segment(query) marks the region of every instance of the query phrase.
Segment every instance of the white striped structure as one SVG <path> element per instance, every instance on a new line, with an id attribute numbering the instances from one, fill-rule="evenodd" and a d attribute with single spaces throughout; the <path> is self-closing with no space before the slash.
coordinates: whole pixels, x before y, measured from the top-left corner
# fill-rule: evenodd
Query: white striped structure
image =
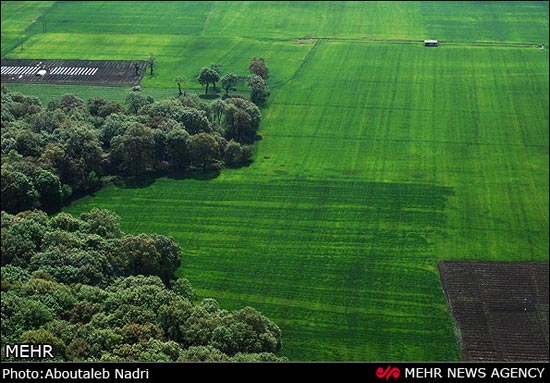
<path id="1" fill-rule="evenodd" d="M 51 75 L 83 76 L 90 76 L 95 75 L 99 68 L 85 67 L 55 67 L 48 73 Z M 1 66 L 0 71 L 2 75 L 34 75 L 40 70 L 40 66 Z"/>

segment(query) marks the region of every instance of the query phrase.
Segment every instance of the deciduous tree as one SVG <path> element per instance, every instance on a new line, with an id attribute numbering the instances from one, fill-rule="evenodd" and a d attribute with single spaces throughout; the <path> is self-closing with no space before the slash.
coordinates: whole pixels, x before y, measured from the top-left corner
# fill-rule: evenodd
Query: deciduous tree
<path id="1" fill-rule="evenodd" d="M 195 166 L 202 169 L 204 171 L 208 168 L 216 165 L 220 159 L 220 149 L 217 141 L 211 134 L 205 133 L 199 133 L 191 137 L 190 147 L 191 163 Z"/>
<path id="2" fill-rule="evenodd" d="M 221 79 L 222 87 L 225 91 L 227 97 L 229 94 L 229 90 L 230 90 L 237 85 L 238 79 L 237 75 L 233 73 L 226 73 Z"/>
<path id="3" fill-rule="evenodd" d="M 265 99 L 270 93 L 266 84 L 262 77 L 255 75 L 253 75 L 248 78 L 247 84 L 251 89 L 251 93 L 250 97 L 252 102 L 258 105 L 262 105 Z"/>
<path id="4" fill-rule="evenodd" d="M 197 78 L 198 82 L 202 85 L 205 85 L 205 94 L 209 94 L 208 93 L 209 84 L 215 84 L 220 78 L 219 74 L 213 69 L 207 67 L 203 67 L 200 72 Z"/>
<path id="5" fill-rule="evenodd" d="M 251 74 L 256 75 L 260 77 L 264 80 L 267 80 L 269 76 L 269 70 L 265 63 L 265 59 L 261 57 L 253 57 L 249 65 L 249 70 Z"/>

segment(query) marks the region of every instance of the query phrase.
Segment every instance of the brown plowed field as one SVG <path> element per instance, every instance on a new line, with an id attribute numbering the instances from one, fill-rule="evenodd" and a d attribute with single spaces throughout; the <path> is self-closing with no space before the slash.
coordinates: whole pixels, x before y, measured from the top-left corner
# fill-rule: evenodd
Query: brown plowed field
<path id="1" fill-rule="evenodd" d="M 536 361 L 549 359 L 549 336 L 548 332 L 549 304 L 549 263 L 521 263 L 444 261 L 439 264 L 440 277 L 454 318 L 460 331 L 462 359 L 466 361 Z"/>
<path id="2" fill-rule="evenodd" d="M 1 75 L 1 82 L 15 82 L 61 84 L 78 84 L 118 86 L 138 85 L 146 70 L 147 62 L 143 61 L 99 60 L 53 60 L 31 59 L 1 59 L 2 70 Z M 42 76 L 37 73 L 43 68 L 46 73 Z M 135 63 L 138 65 L 138 74 L 136 75 Z"/>

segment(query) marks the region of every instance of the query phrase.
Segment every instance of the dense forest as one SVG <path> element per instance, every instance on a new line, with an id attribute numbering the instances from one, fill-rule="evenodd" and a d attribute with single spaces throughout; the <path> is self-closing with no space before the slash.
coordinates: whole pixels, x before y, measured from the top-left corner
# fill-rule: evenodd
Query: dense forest
<path id="1" fill-rule="evenodd" d="M 105 182 L 112 182 L 115 177 L 132 177 L 177 172 L 186 174 L 219 170 L 224 167 L 239 167 L 248 163 L 253 153 L 252 144 L 255 140 L 261 117 L 260 111 L 254 103 L 239 95 L 231 95 L 224 100 L 218 99 L 209 104 L 194 95 L 183 95 L 172 99 L 157 101 L 138 92 L 129 93 L 125 105 L 99 98 L 90 99 L 86 102 L 69 93 L 58 100 L 51 100 L 45 109 L 37 98 L 10 91 L 2 86 L 1 95 L 2 162 L 1 167 L 1 209 L 12 214 L 37 207 L 47 212 L 53 212 L 73 197 L 83 195 L 97 189 Z"/>

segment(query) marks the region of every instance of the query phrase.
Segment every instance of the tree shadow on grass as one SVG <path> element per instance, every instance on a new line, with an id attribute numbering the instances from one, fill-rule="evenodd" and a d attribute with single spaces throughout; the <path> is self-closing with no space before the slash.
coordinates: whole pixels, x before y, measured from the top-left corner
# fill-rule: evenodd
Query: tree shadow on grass
<path id="1" fill-rule="evenodd" d="M 114 183 L 121 188 L 126 189 L 138 189 L 150 187 L 158 178 L 167 178 L 177 180 L 191 179 L 195 180 L 204 181 L 212 180 L 216 178 L 221 174 L 220 170 L 195 171 L 191 170 L 183 171 L 172 170 L 168 171 L 158 172 L 136 177 L 121 178 Z"/>
<path id="2" fill-rule="evenodd" d="M 212 180 L 216 178 L 221 174 L 220 170 L 208 170 L 210 171 L 192 173 L 189 178 L 196 180 L 205 181 Z"/>
<path id="3" fill-rule="evenodd" d="M 177 180 L 191 179 L 196 180 L 211 180 L 217 178 L 221 174 L 221 170 L 208 170 L 204 171 L 194 170 L 188 170 L 182 171 L 174 170 L 170 170 L 158 175 L 158 177 L 164 177 Z"/>
<path id="4" fill-rule="evenodd" d="M 133 189 L 145 188 L 153 184 L 157 177 L 157 175 L 151 175 L 146 175 L 134 177 L 121 178 L 116 182 L 117 186 L 122 188 Z"/>

